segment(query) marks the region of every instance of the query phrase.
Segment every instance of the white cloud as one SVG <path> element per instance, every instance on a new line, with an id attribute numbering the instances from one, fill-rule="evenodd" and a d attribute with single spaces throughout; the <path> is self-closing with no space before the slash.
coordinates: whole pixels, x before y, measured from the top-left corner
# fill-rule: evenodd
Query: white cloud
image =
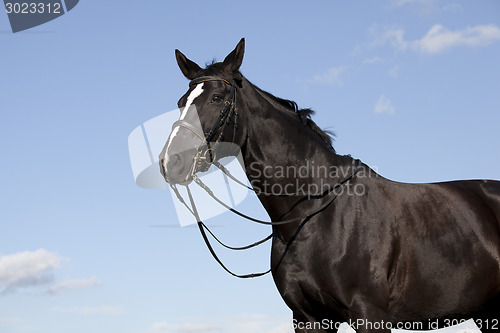
<path id="1" fill-rule="evenodd" d="M 392 4 L 397 7 L 401 7 L 407 5 L 413 5 L 423 7 L 424 11 L 421 9 L 420 13 L 430 13 L 432 9 L 436 11 L 440 10 L 447 11 L 463 11 L 463 8 L 461 4 L 455 2 L 451 3 L 444 4 L 440 9 L 438 6 L 438 1 L 434 0 L 392 0 Z"/>
<path id="2" fill-rule="evenodd" d="M 409 4 L 432 4 L 436 1 L 434 0 L 394 0 L 393 3 L 397 6 L 403 6 Z"/>
<path id="3" fill-rule="evenodd" d="M 146 332 L 155 333 L 187 332 L 190 333 L 200 333 L 209 332 L 220 331 L 222 330 L 220 326 L 212 324 L 195 324 L 191 323 L 177 324 L 170 324 L 166 322 L 154 322 Z"/>
<path id="4" fill-rule="evenodd" d="M 50 294 L 58 294 L 71 289 L 85 289 L 102 283 L 95 276 L 88 279 L 69 279 L 53 286 L 56 271 L 60 268 L 63 263 L 70 259 L 62 257 L 55 253 L 46 250 L 42 248 L 35 251 L 26 251 L 0 256 L 0 295 L 10 293 L 23 288 L 43 287 L 48 288 L 46 292 Z"/>
<path id="5" fill-rule="evenodd" d="M 237 316 L 232 316 L 217 318 L 192 318 L 184 319 L 184 323 L 173 323 L 160 321 L 154 323 L 141 333 L 194 333 L 217 332 L 221 331 L 228 332 L 248 333 L 252 332 L 275 333 L 293 333 L 293 331 L 290 318 L 276 318 L 263 315 L 241 315 Z"/>
<path id="6" fill-rule="evenodd" d="M 408 42 L 404 41 L 404 33 L 405 33 L 403 29 L 394 27 L 386 28 L 381 32 L 377 24 L 370 27 L 369 32 L 372 35 L 373 39 L 369 46 L 374 47 L 384 45 L 388 43 L 394 47 L 398 49 L 403 50 L 407 48 Z"/>
<path id="7" fill-rule="evenodd" d="M 156 322 L 151 325 L 150 330 L 154 332 L 160 332 L 160 331 L 169 329 L 173 326 L 165 322 Z"/>
<path id="8" fill-rule="evenodd" d="M 392 103 L 386 96 L 382 95 L 380 95 L 378 100 L 376 103 L 374 110 L 375 113 L 380 114 L 386 113 L 389 114 L 393 114 L 395 113 L 395 109 Z"/>
<path id="9" fill-rule="evenodd" d="M 375 57 L 369 58 L 364 60 L 364 63 L 368 64 L 379 63 L 384 61 L 384 59 L 380 57 L 376 56 Z"/>
<path id="10" fill-rule="evenodd" d="M 267 333 L 292 333 L 294 332 L 293 327 L 291 322 L 287 323 L 284 323 L 268 331 Z"/>
<path id="11" fill-rule="evenodd" d="M 347 69 L 347 67 L 343 66 L 339 66 L 341 67 L 334 67 L 329 69 L 325 72 L 324 73 L 315 75 L 315 76 L 309 81 L 313 83 L 328 84 L 332 85 L 334 84 L 338 85 L 342 85 L 341 74 L 343 74 Z"/>
<path id="12" fill-rule="evenodd" d="M 479 25 L 471 27 L 468 27 L 462 30 L 451 31 L 445 28 L 441 25 L 438 24 L 433 26 L 422 39 L 413 42 L 412 46 L 420 52 L 430 54 L 439 53 L 454 47 L 461 46 L 471 47 L 486 46 L 500 39 L 500 28 L 494 25 Z"/>
<path id="13" fill-rule="evenodd" d="M 57 294 L 72 289 L 86 289 L 90 287 L 102 284 L 102 282 L 95 277 L 91 277 L 90 279 L 76 279 L 63 281 L 63 282 L 56 285 L 55 285 L 49 289 L 49 293 L 53 294 Z"/>
<path id="14" fill-rule="evenodd" d="M 444 5 L 442 9 L 445 11 L 463 11 L 463 8 L 461 4 L 457 3 L 452 3 L 450 4 Z"/>
<path id="15" fill-rule="evenodd" d="M 399 73 L 399 67 L 400 66 L 396 65 L 394 66 L 389 70 L 388 74 L 392 77 L 398 77 Z"/>
<path id="16" fill-rule="evenodd" d="M 69 307 L 51 307 L 51 311 L 57 312 L 70 313 L 84 315 L 117 315 L 125 313 L 124 307 L 120 306 L 108 306 L 104 306 L 90 307 L 85 306 L 75 307 L 67 308 Z"/>
<path id="17" fill-rule="evenodd" d="M 202 324 L 198 324 L 186 323 L 182 325 L 177 329 L 181 332 L 197 332 L 195 333 L 204 332 L 208 332 L 219 331 L 221 328 L 218 326 L 214 325 Z"/>
<path id="18" fill-rule="evenodd" d="M 40 249 L 35 251 L 28 251 L 2 256 L 0 258 L 0 288 L 3 288 L 2 293 L 12 292 L 24 287 L 33 287 L 46 285 L 52 282 L 54 278 L 54 271 L 60 267 L 62 262 L 68 260 L 44 249 Z"/>
<path id="19" fill-rule="evenodd" d="M 1 318 L 0 316 L 0 324 L 6 324 L 19 323 L 22 321 L 18 318 Z"/>
<path id="20" fill-rule="evenodd" d="M 412 10 L 416 10 L 416 13 L 420 15 L 424 15 L 426 16 L 438 10 L 437 1 L 435 0 L 393 0 L 392 2 L 395 7 L 402 7 L 407 5 L 411 5 Z"/>
<path id="21" fill-rule="evenodd" d="M 439 24 L 432 26 L 426 34 L 420 39 L 409 41 L 404 39 L 405 30 L 393 27 L 387 28 L 380 32 L 376 25 L 372 26 L 369 31 L 374 38 L 369 47 L 374 47 L 389 44 L 400 51 L 411 50 L 426 54 L 436 54 L 457 47 L 477 47 L 486 46 L 500 40 L 500 28 L 495 25 L 478 25 L 459 30 L 450 30 Z"/>

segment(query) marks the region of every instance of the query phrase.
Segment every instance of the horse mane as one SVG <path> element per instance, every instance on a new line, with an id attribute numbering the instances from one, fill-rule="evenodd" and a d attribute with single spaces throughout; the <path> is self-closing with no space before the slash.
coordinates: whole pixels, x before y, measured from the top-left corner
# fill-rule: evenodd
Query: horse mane
<path id="1" fill-rule="evenodd" d="M 299 109 L 299 108 L 296 102 L 286 99 L 277 97 L 271 94 L 266 91 L 261 90 L 267 97 L 275 101 L 282 106 L 283 106 L 288 110 L 292 112 L 296 113 L 302 123 L 311 129 L 320 137 L 323 142 L 329 146 L 329 148 L 333 149 L 332 144 L 332 136 L 335 136 L 334 132 L 322 130 L 312 119 L 312 117 L 315 113 L 315 111 L 308 108 L 306 109 Z"/>
<path id="2" fill-rule="evenodd" d="M 312 119 L 312 117 L 316 112 L 309 108 L 299 109 L 297 103 L 293 101 L 277 97 L 261 89 L 247 80 L 253 88 L 262 93 L 265 97 L 281 106 L 285 109 L 296 114 L 300 120 L 302 124 L 308 127 L 321 138 L 321 139 L 334 153 L 335 151 L 332 145 L 333 137 L 336 135 L 331 131 L 326 131 L 321 129 Z M 223 71 L 220 67 L 220 63 L 218 63 L 214 60 L 206 64 L 206 67 L 203 71 L 203 75 L 224 75 Z"/>
<path id="3" fill-rule="evenodd" d="M 332 145 L 333 137 L 336 135 L 331 131 L 326 131 L 321 129 L 312 119 L 312 117 L 315 113 L 315 111 L 309 108 L 300 109 L 296 102 L 289 100 L 277 97 L 263 90 L 252 84 L 253 87 L 263 94 L 269 99 L 280 105 L 289 111 L 295 113 L 303 124 L 311 129 L 314 133 L 318 135 L 327 146 L 335 152 L 335 151 Z"/>

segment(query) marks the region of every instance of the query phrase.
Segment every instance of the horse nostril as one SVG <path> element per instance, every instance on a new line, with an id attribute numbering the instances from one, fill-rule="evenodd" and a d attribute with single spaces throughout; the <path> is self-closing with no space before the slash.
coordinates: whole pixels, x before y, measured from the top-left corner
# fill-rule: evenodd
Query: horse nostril
<path id="1" fill-rule="evenodd" d="M 168 165 L 167 166 L 168 172 L 173 174 L 176 175 L 181 174 L 184 168 L 184 159 L 182 155 L 180 154 L 174 154 L 169 157 Z"/>

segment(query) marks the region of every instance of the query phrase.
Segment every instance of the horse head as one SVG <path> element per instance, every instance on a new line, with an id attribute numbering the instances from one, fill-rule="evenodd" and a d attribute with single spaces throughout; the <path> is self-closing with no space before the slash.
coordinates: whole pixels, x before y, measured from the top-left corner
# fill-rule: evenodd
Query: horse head
<path id="1" fill-rule="evenodd" d="M 233 156 L 237 154 L 245 139 L 245 135 L 238 123 L 242 118 L 236 105 L 236 96 L 243 77 L 239 71 L 243 59 L 245 42 L 242 38 L 237 46 L 222 62 L 214 63 L 203 69 L 178 50 L 175 51 L 176 59 L 182 73 L 190 82 L 188 91 L 178 100 L 178 105 L 181 112 L 179 120 L 174 123 L 171 133 L 159 157 L 160 169 L 166 181 L 172 185 L 179 184 L 189 184 L 194 178 L 196 173 L 206 171 L 214 161 L 226 156 Z"/>

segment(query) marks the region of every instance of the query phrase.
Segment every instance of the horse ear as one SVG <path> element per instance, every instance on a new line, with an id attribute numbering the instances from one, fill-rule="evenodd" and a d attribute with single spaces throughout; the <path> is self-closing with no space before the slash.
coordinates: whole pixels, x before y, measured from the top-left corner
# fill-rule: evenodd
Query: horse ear
<path id="1" fill-rule="evenodd" d="M 242 38 L 234 50 L 224 59 L 223 63 L 226 70 L 231 73 L 236 73 L 239 69 L 242 63 L 243 59 L 244 52 L 245 46 L 245 40 L 246 39 Z"/>
<path id="2" fill-rule="evenodd" d="M 179 67 L 186 78 L 190 80 L 194 79 L 198 73 L 203 70 L 196 64 L 196 63 L 190 60 L 182 53 L 178 50 L 176 48 L 175 53 L 177 62 Z"/>

